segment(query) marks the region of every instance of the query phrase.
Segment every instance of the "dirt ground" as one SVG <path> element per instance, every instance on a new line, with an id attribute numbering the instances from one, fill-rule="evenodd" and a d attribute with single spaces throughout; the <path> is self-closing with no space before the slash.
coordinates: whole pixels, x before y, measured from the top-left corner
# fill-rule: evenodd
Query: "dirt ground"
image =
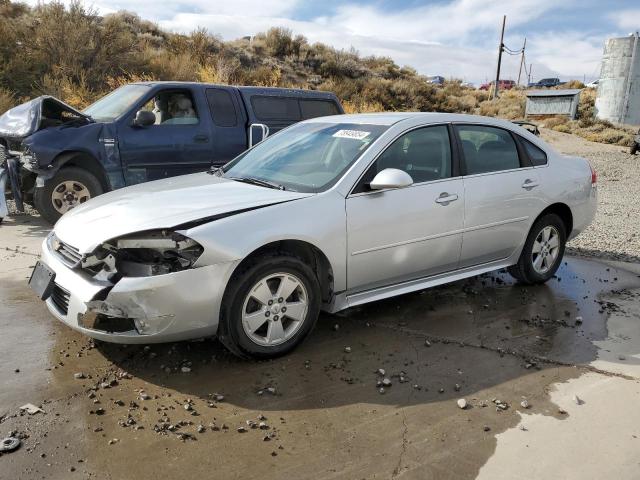
<path id="1" fill-rule="evenodd" d="M 8 218 L 0 229 L 0 439 L 11 434 L 22 438 L 21 449 L 0 456 L 0 478 L 107 479 L 149 478 L 276 479 L 438 479 L 637 478 L 640 467 L 640 273 L 638 264 L 568 255 L 555 279 L 542 286 L 518 287 L 506 273 L 491 274 L 321 317 L 311 337 L 292 354 L 272 362 L 241 361 L 231 356 L 214 340 L 149 346 L 123 346 L 95 343 L 56 322 L 25 284 L 48 228 L 37 218 L 27 215 Z M 18 408 L 29 402 L 44 410 L 31 416 Z M 386 377 L 392 382 L 382 393 L 377 383 Z M 457 400 L 465 399 L 468 407 L 460 409 Z"/>

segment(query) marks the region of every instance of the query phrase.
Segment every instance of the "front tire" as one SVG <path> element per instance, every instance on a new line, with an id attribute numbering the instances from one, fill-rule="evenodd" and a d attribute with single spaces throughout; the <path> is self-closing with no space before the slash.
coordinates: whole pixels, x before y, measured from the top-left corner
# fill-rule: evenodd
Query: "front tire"
<path id="1" fill-rule="evenodd" d="M 517 264 L 508 268 L 509 273 L 521 283 L 528 284 L 539 284 L 545 282 L 554 276 L 561 263 L 564 253 L 566 242 L 566 231 L 564 223 L 557 214 L 547 214 L 536 221 L 530 231 Z"/>
<path id="2" fill-rule="evenodd" d="M 218 336 L 221 342 L 233 353 L 239 356 L 261 359 L 278 357 L 291 351 L 308 335 L 315 325 L 320 311 L 320 287 L 316 276 L 311 268 L 298 258 L 287 255 L 264 256 L 234 276 L 228 286 L 224 296 Z"/>
<path id="3" fill-rule="evenodd" d="M 638 150 L 638 143 L 634 142 L 630 147 L 630 149 L 629 151 L 631 155 L 635 155 Z"/>
<path id="4" fill-rule="evenodd" d="M 86 170 L 75 167 L 68 167 L 60 170 L 50 179 L 45 183 L 44 187 L 36 188 L 34 194 L 34 205 L 44 219 L 53 224 L 66 212 L 94 197 L 104 192 L 99 180 L 92 174 Z"/>

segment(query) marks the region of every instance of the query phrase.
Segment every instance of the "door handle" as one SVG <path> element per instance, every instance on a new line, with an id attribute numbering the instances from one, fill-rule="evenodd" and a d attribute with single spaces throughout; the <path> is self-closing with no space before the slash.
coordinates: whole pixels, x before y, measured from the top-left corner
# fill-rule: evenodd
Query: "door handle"
<path id="1" fill-rule="evenodd" d="M 458 199 L 458 195 L 456 194 L 450 194 L 446 192 L 442 192 L 440 196 L 435 199 L 436 204 L 437 203 L 445 206 L 449 204 L 449 203 Z"/>
<path id="2" fill-rule="evenodd" d="M 530 179 L 526 179 L 522 185 L 522 188 L 529 190 L 538 186 L 539 186 L 539 183 Z"/>
<path id="3" fill-rule="evenodd" d="M 209 137 L 207 135 L 203 134 L 198 134 L 193 137 L 193 140 L 197 143 L 206 143 L 209 141 Z"/>

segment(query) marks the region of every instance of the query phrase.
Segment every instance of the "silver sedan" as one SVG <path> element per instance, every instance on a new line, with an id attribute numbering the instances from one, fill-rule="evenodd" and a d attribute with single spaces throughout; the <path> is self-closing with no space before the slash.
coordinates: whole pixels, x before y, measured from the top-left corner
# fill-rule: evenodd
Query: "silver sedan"
<path id="1" fill-rule="evenodd" d="M 123 343 L 165 342 L 215 335 L 235 354 L 262 358 L 280 355 L 297 346 L 311 331 L 321 310 L 333 313 L 346 308 L 504 268 L 523 284 L 543 283 L 553 276 L 561 262 L 567 240 L 581 233 L 594 218 L 596 207 L 596 174 L 585 159 L 560 155 L 536 136 L 509 122 L 485 117 L 432 113 L 392 113 L 333 116 L 305 121 L 277 133 L 217 170 L 133 186 L 97 197 L 64 215 L 43 245 L 43 254 L 29 281 L 54 316 L 73 328 L 97 339 Z"/>

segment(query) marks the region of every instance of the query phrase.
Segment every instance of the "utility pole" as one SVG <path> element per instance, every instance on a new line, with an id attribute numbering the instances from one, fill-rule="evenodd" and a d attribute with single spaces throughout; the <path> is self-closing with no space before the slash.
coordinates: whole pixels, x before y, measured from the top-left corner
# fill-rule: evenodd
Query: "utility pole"
<path id="1" fill-rule="evenodd" d="M 523 68 L 525 55 L 526 43 L 526 37 L 525 37 L 521 55 L 521 59 L 518 77 L 517 83 L 518 87 L 520 84 L 522 68 Z"/>
<path id="2" fill-rule="evenodd" d="M 506 15 L 503 16 L 502 28 L 499 47 L 498 54 L 498 60 L 497 64 L 496 77 L 494 87 L 494 91 L 493 98 L 496 99 L 498 95 L 499 83 L 501 64 L 502 55 L 504 47 L 504 42 L 503 44 L 506 19 Z"/>
<path id="3" fill-rule="evenodd" d="M 528 84 L 532 83 L 531 82 L 532 76 L 532 64 L 530 64 L 528 75 Z"/>

